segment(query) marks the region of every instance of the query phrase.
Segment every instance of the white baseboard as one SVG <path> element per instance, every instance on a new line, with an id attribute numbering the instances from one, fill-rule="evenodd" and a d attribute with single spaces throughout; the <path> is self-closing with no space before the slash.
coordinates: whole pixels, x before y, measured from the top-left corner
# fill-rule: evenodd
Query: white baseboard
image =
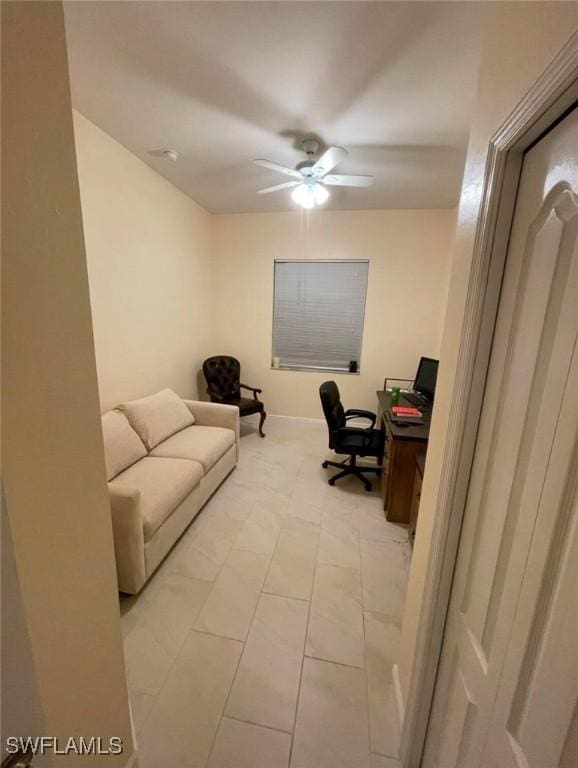
<path id="1" fill-rule="evenodd" d="M 399 668 L 398 664 L 394 664 L 392 670 L 393 685 L 397 715 L 400 733 L 402 733 L 405 716 L 405 709 L 399 674 Z"/>
<path id="2" fill-rule="evenodd" d="M 278 414 L 268 414 L 268 418 L 269 416 L 277 418 L 293 420 L 298 421 L 304 421 L 318 423 L 325 423 L 324 419 L 318 418 L 305 417 L 284 415 Z"/>
<path id="3" fill-rule="evenodd" d="M 279 414 L 268 414 L 268 417 L 272 417 L 282 419 L 307 422 L 311 423 L 326 424 L 325 418 L 317 418 L 285 415 Z M 367 420 L 361 419 L 351 419 L 348 423 L 349 426 L 356 426 L 364 428 L 368 426 Z"/>

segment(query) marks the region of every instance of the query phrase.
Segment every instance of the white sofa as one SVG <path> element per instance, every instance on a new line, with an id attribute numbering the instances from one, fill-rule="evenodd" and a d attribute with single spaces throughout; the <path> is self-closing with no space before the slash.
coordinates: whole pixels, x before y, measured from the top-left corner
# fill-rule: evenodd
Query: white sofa
<path id="1" fill-rule="evenodd" d="M 119 590 L 131 594 L 138 592 L 209 498 L 237 464 L 239 452 L 239 409 L 233 406 L 180 399 L 172 390 L 164 390 L 154 395 L 122 404 L 102 417 L 103 432 Z"/>

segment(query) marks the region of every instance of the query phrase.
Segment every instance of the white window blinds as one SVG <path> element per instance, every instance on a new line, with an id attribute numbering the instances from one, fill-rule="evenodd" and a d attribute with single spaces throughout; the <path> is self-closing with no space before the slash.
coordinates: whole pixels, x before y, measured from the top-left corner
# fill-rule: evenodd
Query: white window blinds
<path id="1" fill-rule="evenodd" d="M 368 272 L 368 261 L 275 261 L 275 272 L 273 334 L 273 356 L 279 358 L 281 367 L 323 368 L 348 371 L 351 361 L 360 362 Z"/>

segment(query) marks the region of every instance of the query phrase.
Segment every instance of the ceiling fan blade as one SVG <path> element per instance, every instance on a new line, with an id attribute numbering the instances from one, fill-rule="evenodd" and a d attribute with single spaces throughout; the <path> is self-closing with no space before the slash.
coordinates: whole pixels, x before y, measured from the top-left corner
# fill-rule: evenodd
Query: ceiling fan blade
<path id="1" fill-rule="evenodd" d="M 263 159 L 257 159 L 252 162 L 258 165 L 292 176 L 296 178 L 302 179 L 302 175 L 300 171 L 286 167 L 274 162 Z"/>
<path id="2" fill-rule="evenodd" d="M 321 181 L 325 184 L 335 186 L 368 187 L 371 186 L 374 180 L 374 176 L 354 175 L 325 175 Z"/>
<path id="3" fill-rule="evenodd" d="M 311 170 L 314 175 L 318 177 L 322 177 L 329 172 L 340 162 L 346 157 L 348 156 L 349 152 L 344 148 L 332 146 L 328 148 L 322 156 L 316 161 Z"/>
<path id="4" fill-rule="evenodd" d="M 266 194 L 280 190 L 289 188 L 297 186 L 302 182 L 300 181 L 291 181 L 259 190 L 258 189 L 258 194 Z"/>

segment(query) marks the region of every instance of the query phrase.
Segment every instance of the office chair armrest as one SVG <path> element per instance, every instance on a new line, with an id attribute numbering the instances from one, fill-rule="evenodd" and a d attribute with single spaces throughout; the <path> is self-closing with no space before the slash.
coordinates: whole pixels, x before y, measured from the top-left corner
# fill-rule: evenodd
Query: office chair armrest
<path id="1" fill-rule="evenodd" d="M 356 436 L 361 437 L 363 442 L 362 448 L 370 445 L 371 443 L 370 430 L 368 429 L 353 427 L 341 427 L 334 432 L 334 442 L 337 446 L 341 439 Z"/>
<path id="2" fill-rule="evenodd" d="M 348 409 L 345 413 L 345 418 L 346 420 L 354 418 L 365 418 L 371 421 L 371 426 L 367 428 L 371 428 L 375 425 L 376 419 L 376 415 L 373 413 L 366 410 L 360 409 Z"/>
<path id="3" fill-rule="evenodd" d="M 262 393 L 262 389 L 249 386 L 242 383 L 240 383 L 240 387 L 249 390 L 253 392 L 253 397 L 256 401 L 258 399 L 256 395 Z"/>

